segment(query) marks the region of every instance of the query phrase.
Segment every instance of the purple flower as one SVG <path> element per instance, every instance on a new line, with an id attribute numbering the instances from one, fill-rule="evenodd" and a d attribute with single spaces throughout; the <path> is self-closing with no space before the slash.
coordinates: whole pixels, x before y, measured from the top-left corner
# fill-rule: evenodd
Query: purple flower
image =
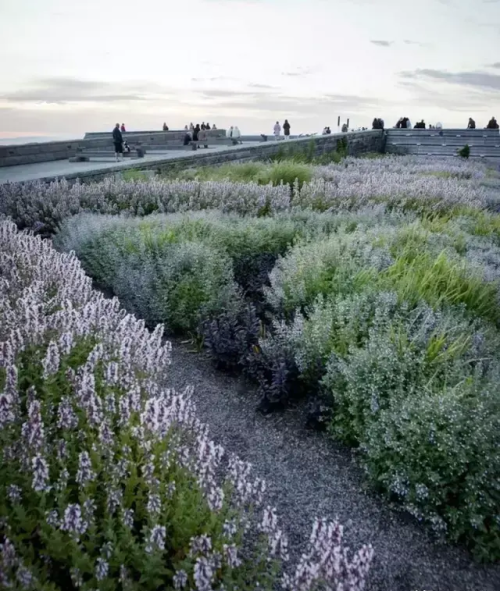
<path id="1" fill-rule="evenodd" d="M 21 490 L 20 486 L 14 485 L 9 485 L 7 490 L 7 494 L 10 500 L 13 504 L 16 504 L 20 502 L 22 497 Z"/>
<path id="2" fill-rule="evenodd" d="M 109 564 L 104 559 L 99 557 L 96 562 L 95 572 L 95 576 L 98 581 L 101 581 L 107 577 L 109 569 Z"/>
<path id="3" fill-rule="evenodd" d="M 76 481 L 81 485 L 84 486 L 95 478 L 95 474 L 92 470 L 92 466 L 90 457 L 88 452 L 84 451 L 79 454 L 79 466 L 76 477 Z"/>
<path id="4" fill-rule="evenodd" d="M 148 499 L 147 505 L 147 509 L 150 514 L 150 515 L 154 516 L 159 513 L 160 513 L 161 509 L 161 500 L 159 495 L 158 494 L 150 493 Z"/>
<path id="5" fill-rule="evenodd" d="M 212 591 L 212 582 L 214 574 L 212 566 L 209 560 L 205 557 L 201 557 L 196 560 L 194 571 L 194 578 L 196 586 L 197 591 Z"/>
<path id="6" fill-rule="evenodd" d="M 36 453 L 41 451 L 44 443 L 44 430 L 41 412 L 41 406 L 39 400 L 34 400 L 29 404 L 28 411 L 28 420 L 22 425 L 22 433 L 25 443 L 29 450 Z"/>
<path id="7" fill-rule="evenodd" d="M 148 553 L 152 553 L 157 550 L 162 551 L 165 549 L 166 527 L 164 526 L 154 526 L 151 530 L 147 543 L 145 550 Z"/>
<path id="8" fill-rule="evenodd" d="M 48 490 L 51 487 L 48 487 L 47 482 L 49 479 L 49 472 L 48 465 L 45 459 L 40 455 L 36 455 L 31 461 L 33 475 L 32 486 L 35 491 L 40 492 Z"/>
<path id="9" fill-rule="evenodd" d="M 194 556 L 200 554 L 208 555 L 212 548 L 212 541 L 210 537 L 206 535 L 202 535 L 197 537 L 192 537 L 190 541 L 190 551 L 189 555 Z"/>
<path id="10" fill-rule="evenodd" d="M 242 563 L 241 559 L 238 556 L 238 550 L 235 544 L 228 545 L 224 543 L 223 548 L 225 559 L 227 563 L 230 568 L 235 568 L 239 567 Z"/>
<path id="11" fill-rule="evenodd" d="M 59 518 L 58 511 L 56 510 L 52 510 L 48 512 L 47 513 L 46 521 L 48 525 L 56 529 L 59 525 Z"/>
<path id="12" fill-rule="evenodd" d="M 173 580 L 175 590 L 177 590 L 184 589 L 187 584 L 188 580 L 188 576 L 186 572 L 184 570 L 180 570 L 175 573 Z"/>
<path id="13" fill-rule="evenodd" d="M 68 429 L 66 430 L 75 429 L 78 425 L 78 418 L 73 408 L 70 398 L 66 396 L 62 398 L 58 408 L 58 420 L 57 425 L 59 429 Z"/>
<path id="14" fill-rule="evenodd" d="M 75 504 L 69 504 L 64 513 L 64 517 L 60 528 L 62 531 L 66 531 L 70 533 L 79 535 L 85 533 L 88 526 L 87 522 L 82 519 L 81 509 L 79 505 Z"/>
<path id="15" fill-rule="evenodd" d="M 133 509 L 125 509 L 123 512 L 122 519 L 123 525 L 129 529 L 133 528 L 134 522 L 134 513 Z"/>
<path id="16" fill-rule="evenodd" d="M 60 363 L 60 358 L 58 346 L 56 342 L 52 341 L 49 344 L 45 357 L 42 362 L 42 365 L 44 369 L 43 377 L 46 379 L 50 376 L 54 374 L 58 371 Z"/>

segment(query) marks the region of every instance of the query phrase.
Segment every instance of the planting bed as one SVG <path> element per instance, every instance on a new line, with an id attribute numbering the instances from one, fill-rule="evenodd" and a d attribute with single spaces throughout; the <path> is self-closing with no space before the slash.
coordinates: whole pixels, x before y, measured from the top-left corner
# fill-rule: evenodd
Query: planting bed
<path id="1" fill-rule="evenodd" d="M 87 274 L 105 291 L 117 295 L 122 305 L 145 321 L 159 347 L 157 324 L 163 324 L 168 334 L 190 338 L 193 347 L 207 350 L 216 368 L 242 376 L 256 386 L 259 400 L 251 403 L 265 413 L 309 404 L 308 424 L 324 430 L 326 438 L 354 449 L 369 485 L 429 528 L 431 534 L 466 547 L 478 561 L 493 562 L 500 560 L 500 332 L 500 250 L 499 179 L 478 162 L 390 158 L 350 160 L 322 166 L 290 162 L 256 167 L 235 165 L 226 176 L 252 181 L 235 184 L 219 170 L 190 173 L 191 179 L 125 182 L 112 180 L 94 185 L 40 184 L 0 187 L 0 213 L 9 216 L 20 229 L 29 228 L 52 238 L 58 251 L 74 251 Z M 54 413 L 62 404 L 59 389 L 71 389 L 71 374 L 61 373 L 61 367 L 95 371 L 96 384 L 104 380 L 99 396 L 108 397 L 104 369 L 117 353 L 95 354 L 97 343 L 83 338 L 81 355 L 58 362 L 55 379 L 45 370 L 55 339 L 48 329 L 30 345 L 39 352 L 9 362 L 39 377 L 24 379 L 20 401 L 6 432 L 13 439 L 23 423 L 44 421 L 49 450 L 59 427 Z M 165 554 L 186 552 L 185 562 L 170 557 L 170 570 L 156 574 L 166 580 L 182 567 L 193 582 L 201 557 L 210 562 L 214 576 L 230 587 L 252 579 L 271 586 L 268 563 L 258 561 L 251 575 L 213 563 L 213 555 L 190 555 L 181 531 L 181 548 L 164 548 Z M 80 439 L 73 452 L 74 471 L 89 455 L 92 473 L 104 471 L 108 460 L 97 433 Z M 359 589 L 371 556 L 367 548 L 353 562 L 351 575 L 322 570 L 317 577 L 352 577 L 350 589 Z M 109 428 L 117 439 L 136 437 L 139 451 L 146 438 L 134 423 L 121 425 L 111 412 Z M 464 577 L 462 589 L 493 589 L 500 580 L 498 570 L 491 566 L 483 577 Z M 19 236 L 4 224 L 7 239 L 44 250 L 43 256 L 60 257 L 36 239 Z M 57 494 L 30 492 L 34 508 L 42 502 L 57 502 L 62 521 L 64 505 Z M 146 369 L 143 414 L 149 403 L 151 380 L 164 383 L 151 363 Z M 153 525 L 146 510 L 133 543 L 146 544 Z M 9 438 L 3 448 L 14 457 L 9 474 L 29 473 L 29 466 L 19 464 Z M 214 517 L 212 530 L 202 532 L 198 523 L 192 531 L 212 535 L 214 547 L 225 543 Z M 306 578 L 304 589 L 314 588 L 314 568 L 303 561 L 300 575 Z M 85 488 L 75 475 L 72 501 L 84 503 Z M 394 576 L 382 577 L 377 563 L 376 589 L 396 585 Z M 163 490 L 174 477 L 159 464 L 156 477 Z M 1 340 L 11 339 L 20 316 L 14 312 Z M 96 558 L 106 562 L 101 539 L 91 546 Z M 196 479 L 201 504 L 207 483 L 187 473 L 183 477 Z M 26 289 L 41 275 L 21 272 Z M 143 479 L 139 484 L 146 504 L 150 483 Z M 44 460 L 42 443 L 31 452 Z M 152 445 L 167 446 L 166 440 L 153 437 Z M 162 523 L 169 526 L 173 514 L 166 511 Z M 3 515 L 10 516 L 14 506 L 6 504 Z M 445 586 L 455 578 L 434 579 Z M 226 480 L 219 484 L 232 499 Z M 82 418 L 92 434 L 92 419 Z M 62 257 L 73 270 L 76 260 Z M 423 571 L 441 567 L 431 561 Z M 97 583 L 88 572 L 88 588 Z M 209 505 L 206 511 L 230 510 Z M 28 479 L 15 486 L 29 489 Z M 77 559 L 65 554 L 66 564 Z"/>

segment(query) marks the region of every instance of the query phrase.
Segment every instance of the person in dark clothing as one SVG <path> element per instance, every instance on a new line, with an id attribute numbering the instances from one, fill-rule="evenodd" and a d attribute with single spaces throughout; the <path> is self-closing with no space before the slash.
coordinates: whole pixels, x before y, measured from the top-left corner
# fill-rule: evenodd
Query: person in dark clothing
<path id="1" fill-rule="evenodd" d="M 207 123 L 205 127 L 206 130 L 210 130 L 211 128 L 208 122 Z"/>
<path id="2" fill-rule="evenodd" d="M 186 131 L 185 135 L 184 136 L 183 145 L 186 146 L 190 143 L 192 139 L 191 135 L 189 131 Z"/>
<path id="3" fill-rule="evenodd" d="M 206 130 L 206 126 L 204 122 L 202 122 L 200 130 L 204 130 L 202 131 Z"/>
<path id="4" fill-rule="evenodd" d="M 487 126 L 487 129 L 499 129 L 499 126 L 495 118 L 496 117 L 492 117 Z"/>
<path id="5" fill-rule="evenodd" d="M 290 127 L 291 127 L 287 119 L 285 119 L 285 121 L 283 125 L 284 134 L 285 136 L 285 140 L 290 139 Z"/>
<path id="6" fill-rule="evenodd" d="M 471 118 L 469 118 L 468 124 L 467 128 L 470 129 L 475 129 L 476 127 L 476 125 L 475 121 Z"/>
<path id="7" fill-rule="evenodd" d="M 198 141 L 198 135 L 201 130 L 200 126 L 201 125 L 197 124 L 193 131 L 193 141 Z"/>
<path id="8" fill-rule="evenodd" d="M 169 129 L 166 123 L 167 122 L 164 122 L 163 127 L 163 131 L 169 131 Z"/>
<path id="9" fill-rule="evenodd" d="M 123 158 L 123 138 L 122 134 L 120 130 L 120 124 L 116 122 L 116 125 L 113 131 L 113 141 L 115 149 L 115 153 L 116 161 L 118 161 L 120 157 Z"/>

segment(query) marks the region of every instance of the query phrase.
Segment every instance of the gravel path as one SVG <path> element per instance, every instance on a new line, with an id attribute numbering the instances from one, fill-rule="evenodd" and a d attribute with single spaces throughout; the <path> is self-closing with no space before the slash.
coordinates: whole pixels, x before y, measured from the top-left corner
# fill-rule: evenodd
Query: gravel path
<path id="1" fill-rule="evenodd" d="M 322 435 L 304 429 L 299 408 L 265 416 L 255 412 L 258 399 L 254 386 L 242 378 L 225 375 L 212 367 L 208 355 L 191 353 L 180 341 L 173 340 L 173 362 L 171 366 L 169 384 L 177 389 L 193 384 L 200 419 L 209 425 L 212 438 L 254 465 L 254 473 L 267 480 L 269 501 L 276 506 L 289 537 L 292 556 L 297 556 L 307 541 L 314 516 L 337 517 L 346 528 L 346 539 L 350 547 L 355 549 L 368 542 L 375 548 L 375 562 L 371 572 L 369 591 L 498 591 L 500 587 L 500 565 L 483 567 L 473 563 L 464 551 L 433 542 L 429 534 L 411 518 L 390 509 L 384 500 L 367 491 L 361 471 L 354 465 L 350 452 Z"/>

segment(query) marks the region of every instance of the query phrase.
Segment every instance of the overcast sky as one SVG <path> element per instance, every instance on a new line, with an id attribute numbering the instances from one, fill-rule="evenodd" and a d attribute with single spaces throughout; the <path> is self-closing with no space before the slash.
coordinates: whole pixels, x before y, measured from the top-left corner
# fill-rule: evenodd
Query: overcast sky
<path id="1" fill-rule="evenodd" d="M 179 128 L 190 122 L 213 121 L 220 127 L 238 124 L 242 132 L 271 132 L 274 121 L 288 118 L 295 133 L 319 130 L 326 126 L 336 127 L 337 116 L 351 120 L 351 127 L 368 126 L 376 115 L 392 126 L 400 116 L 463 127 L 471 115 L 482 128 L 493 114 L 500 119 L 500 0 L 279 0 L 0 0 L 0 137 L 65 135 L 79 137 L 86 131 L 108 130 L 117 122 L 125 122 L 129 129 L 157 129 L 166 121 L 171 128 Z"/>

